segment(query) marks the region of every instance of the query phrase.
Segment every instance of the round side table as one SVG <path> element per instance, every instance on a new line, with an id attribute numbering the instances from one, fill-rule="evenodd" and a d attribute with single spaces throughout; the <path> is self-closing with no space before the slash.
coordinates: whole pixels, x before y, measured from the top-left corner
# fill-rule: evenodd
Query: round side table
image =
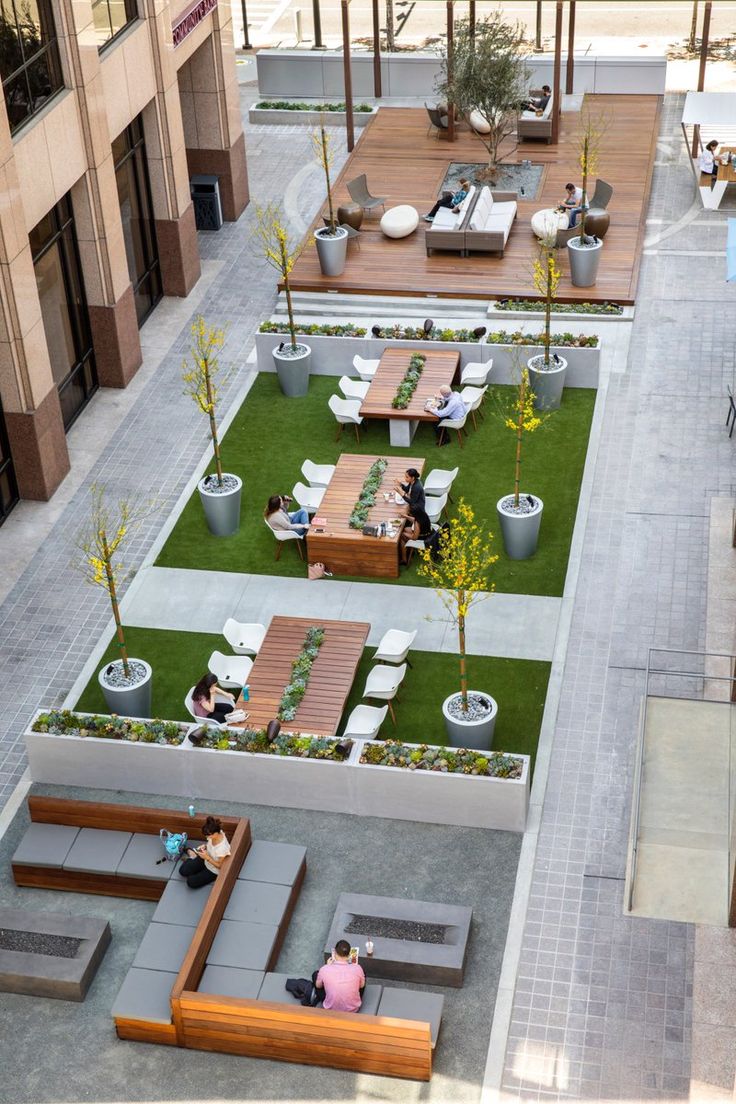
<path id="1" fill-rule="evenodd" d="M 361 228 L 364 215 L 363 208 L 357 204 L 346 204 L 337 207 L 337 219 L 339 224 L 346 224 L 357 231 Z"/>

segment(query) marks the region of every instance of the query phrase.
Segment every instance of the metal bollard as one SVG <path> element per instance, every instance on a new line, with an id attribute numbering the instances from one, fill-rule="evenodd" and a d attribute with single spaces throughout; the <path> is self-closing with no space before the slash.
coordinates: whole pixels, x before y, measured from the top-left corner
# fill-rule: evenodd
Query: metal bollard
<path id="1" fill-rule="evenodd" d="M 302 10 L 298 8 L 293 11 L 294 19 L 294 25 L 296 41 L 297 46 L 301 43 L 303 37 L 302 34 Z"/>

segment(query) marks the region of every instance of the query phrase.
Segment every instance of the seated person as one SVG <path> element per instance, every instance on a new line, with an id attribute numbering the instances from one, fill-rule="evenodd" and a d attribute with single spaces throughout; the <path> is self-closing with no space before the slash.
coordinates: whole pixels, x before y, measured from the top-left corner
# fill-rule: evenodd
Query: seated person
<path id="1" fill-rule="evenodd" d="M 409 561 L 409 551 L 405 548 L 408 540 L 421 540 L 425 542 L 433 535 L 432 525 L 424 508 L 417 508 L 412 512 L 412 516 L 408 518 L 400 536 L 400 562 L 407 565 Z"/>
<path id="2" fill-rule="evenodd" d="M 179 868 L 179 873 L 185 877 L 190 888 L 200 888 L 216 880 L 219 873 L 231 852 L 231 847 L 222 829 L 221 822 L 216 818 L 208 816 L 202 829 L 207 841 L 195 850 L 187 848 L 187 858 L 183 860 Z"/>
<path id="3" fill-rule="evenodd" d="M 582 211 L 583 192 L 581 188 L 577 187 L 572 183 L 565 184 L 566 195 L 559 208 L 560 211 L 567 211 L 569 217 L 568 228 L 574 227 L 578 216 Z"/>
<path id="4" fill-rule="evenodd" d="M 698 163 L 701 173 L 712 176 L 712 184 L 717 179 L 718 169 L 718 163 L 716 159 L 716 153 L 718 146 L 718 140 L 711 140 L 701 152 L 698 159 Z"/>
<path id="5" fill-rule="evenodd" d="M 428 222 L 432 222 L 439 209 L 443 207 L 448 208 L 456 213 L 460 205 L 466 198 L 471 185 L 469 180 L 462 178 L 459 182 L 457 189 L 454 193 L 447 191 L 443 192 L 442 196 L 435 204 L 428 214 L 424 216 L 424 220 Z"/>
<path id="6" fill-rule="evenodd" d="M 324 991 L 323 1006 L 326 1010 L 350 1012 L 358 1012 L 361 1006 L 362 993 L 366 983 L 364 971 L 359 964 L 350 962 L 351 948 L 347 940 L 340 940 L 335 945 L 334 954 L 323 967 L 313 974 L 313 982 L 317 989 Z"/>
<path id="7" fill-rule="evenodd" d="M 264 515 L 269 526 L 276 531 L 293 530 L 304 536 L 309 527 L 309 517 L 308 512 L 304 507 L 289 513 L 288 506 L 293 500 L 288 496 L 272 495 L 269 499 Z"/>
<path id="8" fill-rule="evenodd" d="M 425 509 L 425 494 L 422 482 L 419 477 L 419 472 L 414 468 L 406 470 L 405 474 L 407 482 L 403 483 L 399 481 L 395 481 L 394 486 L 396 493 L 402 497 L 409 507 L 409 514 L 416 517 L 416 509 Z"/>
<path id="9" fill-rule="evenodd" d="M 522 110 L 532 111 L 536 113 L 538 111 L 542 112 L 546 109 L 552 94 L 551 87 L 545 84 L 542 88 L 542 92 L 540 96 L 536 97 L 531 97 L 522 103 Z"/>
<path id="10" fill-rule="evenodd" d="M 439 422 L 445 419 L 458 420 L 466 416 L 466 407 L 459 393 L 453 391 L 449 385 L 441 385 L 439 391 L 427 405 L 427 408 L 438 420 L 434 427 L 436 436 L 440 438 L 442 431 Z M 446 434 L 442 443 L 447 445 L 451 442 Z"/>
<path id="11" fill-rule="evenodd" d="M 227 716 L 234 711 L 235 698 L 233 694 L 219 687 L 215 674 L 208 673 L 199 680 L 192 693 L 193 711 L 196 716 L 209 719 L 214 719 L 220 723 L 224 722 Z M 215 701 L 216 693 L 230 700 L 226 701 Z"/>

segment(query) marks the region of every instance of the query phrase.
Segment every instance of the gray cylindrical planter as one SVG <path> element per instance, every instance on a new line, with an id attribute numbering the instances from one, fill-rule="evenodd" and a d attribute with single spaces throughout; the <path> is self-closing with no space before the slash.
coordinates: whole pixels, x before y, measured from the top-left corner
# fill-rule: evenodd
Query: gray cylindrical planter
<path id="1" fill-rule="evenodd" d="M 346 230 L 338 226 L 334 234 L 332 234 L 329 227 L 321 228 L 315 231 L 315 241 L 322 274 L 326 276 L 338 276 L 343 273 L 346 261 L 348 234 Z"/>
<path id="2" fill-rule="evenodd" d="M 106 666 L 99 672 L 98 679 L 109 711 L 120 716 L 147 719 L 151 718 L 152 672 L 151 666 L 142 659 L 130 658 L 129 663 L 144 666 L 145 674 L 141 680 L 130 686 L 109 685 L 110 668 L 114 668 L 116 674 L 122 670 L 122 660 L 116 660 Z"/>
<path id="3" fill-rule="evenodd" d="M 460 697 L 459 693 L 451 695 L 443 702 L 442 709 L 448 740 L 451 746 L 483 750 L 491 749 L 498 709 L 496 701 L 488 694 L 482 691 L 469 690 L 468 694 L 477 694 L 487 700 L 491 705 L 491 713 L 482 719 L 463 721 L 458 721 L 456 717 L 450 714 L 447 708 L 449 702 Z"/>
<path id="4" fill-rule="evenodd" d="M 291 351 L 290 341 L 285 341 L 282 350 L 274 348 L 272 353 L 280 386 L 284 395 L 288 397 L 302 397 L 308 394 L 311 353 L 310 347 L 302 342 L 297 344 L 298 355 L 289 355 L 285 350 Z"/>
<path id="5" fill-rule="evenodd" d="M 567 360 L 558 354 L 556 363 L 551 353 L 549 369 L 543 369 L 544 354 L 531 357 L 527 362 L 530 385 L 535 396 L 534 403 L 534 408 L 540 410 L 549 410 L 558 409 L 561 403 L 567 367 Z"/>
<path id="6" fill-rule="evenodd" d="M 567 246 L 572 284 L 577 287 L 590 287 L 596 283 L 598 269 L 603 242 L 599 239 L 588 239 L 589 244 L 581 248 L 579 242 L 579 237 L 574 237 L 567 242 Z"/>
<path id="7" fill-rule="evenodd" d="M 538 496 L 522 494 L 522 498 L 530 497 L 534 499 L 535 506 L 527 513 L 521 514 L 511 513 L 502 508 L 502 503 L 514 496 L 506 495 L 497 502 L 497 513 L 501 530 L 506 553 L 511 559 L 522 560 L 531 557 L 536 551 L 543 510 L 543 502 Z"/>
<path id="8" fill-rule="evenodd" d="M 230 488 L 217 488 L 216 477 L 208 476 L 199 481 L 198 490 L 208 526 L 212 535 L 225 537 L 233 534 L 239 529 L 242 486 L 242 479 L 230 473 L 223 473 L 224 478 L 230 483 L 235 482 Z"/>

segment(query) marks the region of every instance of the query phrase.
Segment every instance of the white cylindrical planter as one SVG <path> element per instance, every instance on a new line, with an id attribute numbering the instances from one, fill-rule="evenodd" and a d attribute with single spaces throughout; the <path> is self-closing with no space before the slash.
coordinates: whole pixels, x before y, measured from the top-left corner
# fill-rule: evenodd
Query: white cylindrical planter
<path id="1" fill-rule="evenodd" d="M 586 238 L 586 245 L 580 246 L 580 237 L 574 237 L 567 242 L 567 247 L 570 266 L 571 282 L 574 287 L 592 287 L 596 282 L 599 263 L 603 242 L 597 238 Z"/>
<path id="2" fill-rule="evenodd" d="M 315 240 L 319 262 L 322 274 L 326 276 L 339 276 L 343 273 L 346 261 L 348 238 L 348 232 L 338 225 L 333 234 L 329 226 L 315 230 Z"/>
<path id="3" fill-rule="evenodd" d="M 303 343 L 297 343 L 295 352 L 292 348 L 290 341 L 284 341 L 281 348 L 274 348 L 272 354 L 282 392 L 286 397 L 302 397 L 308 394 L 311 351 L 310 347 Z"/>
<path id="4" fill-rule="evenodd" d="M 484 716 L 476 719 L 460 720 L 449 711 L 448 707 L 449 703 L 460 699 L 460 693 L 453 694 L 444 701 L 442 707 L 443 716 L 449 742 L 454 747 L 460 747 L 487 750 L 491 749 L 498 708 L 496 701 L 490 695 L 480 691 L 468 690 L 468 695 L 476 695 L 490 704 L 490 712 Z"/>
<path id="5" fill-rule="evenodd" d="M 128 662 L 135 680 L 125 681 L 122 660 L 115 660 L 103 668 L 97 676 L 109 711 L 120 716 L 146 719 L 151 717 L 152 669 L 146 661 L 131 657 Z"/>
<path id="6" fill-rule="evenodd" d="M 230 473 L 223 473 L 223 487 L 219 487 L 216 476 L 212 475 L 204 477 L 198 484 L 200 498 L 210 532 L 216 536 L 230 536 L 239 529 L 242 486 L 242 479 Z"/>
<path id="7" fill-rule="evenodd" d="M 511 559 L 522 560 L 531 557 L 536 551 L 543 510 L 543 501 L 535 495 L 520 494 L 520 502 L 523 508 L 517 511 L 513 508 L 513 495 L 505 496 L 497 502 L 497 513 L 506 553 Z M 529 503 L 529 499 L 533 500 L 533 506 Z"/>
<path id="8" fill-rule="evenodd" d="M 527 362 L 530 386 L 534 396 L 534 408 L 541 411 L 558 409 L 561 404 L 567 366 L 567 360 L 556 353 L 556 361 L 551 354 L 548 368 L 544 366 L 544 353 L 530 358 Z"/>

